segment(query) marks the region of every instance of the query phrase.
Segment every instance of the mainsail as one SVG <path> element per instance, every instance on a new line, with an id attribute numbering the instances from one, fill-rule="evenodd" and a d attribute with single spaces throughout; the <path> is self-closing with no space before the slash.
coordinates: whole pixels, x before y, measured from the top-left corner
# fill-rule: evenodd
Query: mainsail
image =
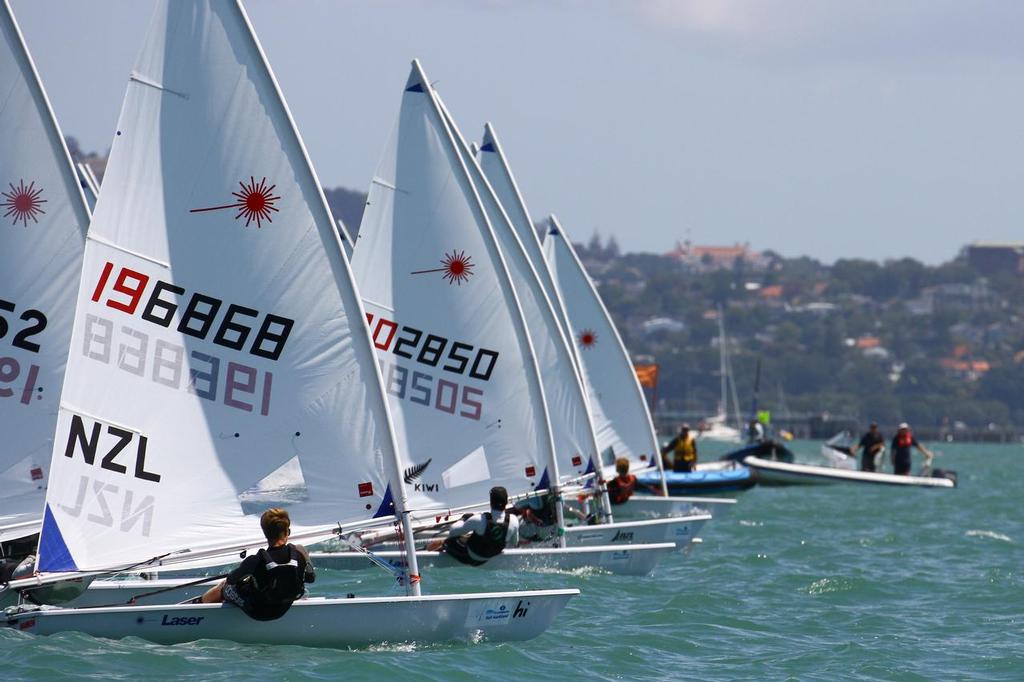
<path id="1" fill-rule="evenodd" d="M 241 6 L 234 1 L 161 1 L 129 83 L 86 248 L 66 381 L 58 419 L 39 555 L 41 571 L 100 570 L 168 554 L 189 553 L 259 536 L 258 525 L 239 498 L 297 457 L 306 485 L 291 511 L 295 527 L 362 522 L 376 515 L 392 516 L 402 497 L 388 485 L 397 466 L 386 406 L 361 304 L 321 189 L 278 87 Z"/>
<path id="2" fill-rule="evenodd" d="M 542 253 L 541 243 L 524 199 L 513 174 L 506 155 L 492 124 L 486 122 L 482 142 L 478 150 L 479 164 L 502 206 L 503 206 L 530 260 L 534 267 L 562 327 L 563 332 L 570 340 L 570 346 L 573 351 L 573 362 L 578 364 L 578 352 L 571 340 L 571 329 L 565 307 Z"/>
<path id="3" fill-rule="evenodd" d="M 513 494 L 545 487 L 546 466 L 552 461 L 554 447 L 533 350 L 507 266 L 478 195 L 421 67 L 415 61 L 402 97 L 399 120 L 372 183 L 352 262 L 383 372 L 412 509 L 461 507 L 485 502 L 491 485 L 503 485 Z"/>
<path id="4" fill-rule="evenodd" d="M 592 416 L 596 427 L 598 442 L 606 466 L 611 464 L 611 457 L 627 457 L 635 465 L 645 467 L 660 463 L 657 441 L 648 409 L 627 352 L 612 320 L 567 237 L 555 217 L 550 216 L 543 244 L 544 255 L 565 304 L 573 335 L 579 346 L 579 356 L 588 388 Z"/>
<path id="5" fill-rule="evenodd" d="M 542 258 L 533 264 L 528 256 L 524 241 L 513 226 L 504 203 L 499 201 L 496 191 L 473 156 L 471 150 L 435 90 L 434 97 L 441 107 L 459 153 L 475 187 L 504 258 L 522 310 L 535 354 L 549 415 L 556 455 L 553 472 L 566 479 L 576 478 L 600 468 L 596 438 L 590 418 L 586 397 L 577 372 L 572 350 L 564 334 L 553 305 L 540 280 L 540 269 L 547 270 Z M 539 244 L 534 236 L 537 256 L 541 256 Z"/>
<path id="6" fill-rule="evenodd" d="M 41 513 L 74 312 L 75 295 L 90 216 L 61 133 L 7 0 L 0 11 L 0 137 L 0 435 L 0 538 L 37 533 Z"/>

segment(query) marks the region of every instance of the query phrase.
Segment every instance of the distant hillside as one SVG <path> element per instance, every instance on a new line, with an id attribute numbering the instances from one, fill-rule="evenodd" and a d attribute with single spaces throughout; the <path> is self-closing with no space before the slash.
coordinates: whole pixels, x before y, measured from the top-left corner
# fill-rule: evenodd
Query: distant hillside
<path id="1" fill-rule="evenodd" d="M 323 189 L 329 206 L 335 219 L 341 219 L 354 239 L 357 233 L 366 201 L 366 193 L 342 187 Z M 67 136 L 65 140 L 74 163 L 87 163 L 96 175 L 98 180 L 102 183 L 107 161 L 107 153 L 87 152 L 82 150 L 77 139 L 72 136 Z"/>

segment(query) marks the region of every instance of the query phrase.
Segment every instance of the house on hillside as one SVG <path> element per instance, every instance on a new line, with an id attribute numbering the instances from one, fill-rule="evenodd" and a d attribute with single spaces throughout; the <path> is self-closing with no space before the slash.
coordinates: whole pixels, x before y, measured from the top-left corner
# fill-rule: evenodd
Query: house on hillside
<path id="1" fill-rule="evenodd" d="M 760 272 L 768 270 L 771 260 L 765 254 L 752 250 L 748 244 L 736 244 L 729 246 L 694 245 L 687 239 L 683 242 L 677 242 L 676 248 L 665 255 L 679 262 L 685 269 L 695 272 L 707 272 L 734 268 L 738 262 L 742 262 L 743 267 L 750 271 Z"/>
<path id="2" fill-rule="evenodd" d="M 969 381 L 976 381 L 991 369 L 991 364 L 986 360 L 972 357 L 970 347 L 966 344 L 960 344 L 955 347 L 950 357 L 942 358 L 939 363 L 946 373 L 956 378 Z"/>

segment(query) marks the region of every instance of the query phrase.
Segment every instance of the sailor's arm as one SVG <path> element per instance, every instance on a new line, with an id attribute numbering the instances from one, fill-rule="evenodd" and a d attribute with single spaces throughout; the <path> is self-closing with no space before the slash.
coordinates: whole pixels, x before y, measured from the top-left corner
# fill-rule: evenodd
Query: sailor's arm
<path id="1" fill-rule="evenodd" d="M 519 528 L 518 519 L 513 517 L 510 518 L 509 529 L 507 535 L 506 547 L 516 547 L 519 543 Z"/>
<path id="2" fill-rule="evenodd" d="M 315 570 L 308 551 L 303 545 L 295 545 L 296 550 L 305 558 L 305 566 L 303 580 L 306 583 L 311 583 L 315 582 Z"/>
<path id="3" fill-rule="evenodd" d="M 470 533 L 475 531 L 482 534 L 486 529 L 486 522 L 481 515 L 474 514 L 453 524 L 450 528 L 448 533 L 449 537 L 456 537 Z"/>

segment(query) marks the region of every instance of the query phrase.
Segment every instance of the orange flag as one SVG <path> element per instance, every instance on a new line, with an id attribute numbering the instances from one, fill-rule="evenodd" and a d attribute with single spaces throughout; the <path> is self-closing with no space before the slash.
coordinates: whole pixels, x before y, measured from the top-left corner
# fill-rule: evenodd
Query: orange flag
<path id="1" fill-rule="evenodd" d="M 654 364 L 646 364 L 642 365 L 633 365 L 639 382 L 643 387 L 654 389 L 656 388 L 658 375 L 658 365 Z"/>

